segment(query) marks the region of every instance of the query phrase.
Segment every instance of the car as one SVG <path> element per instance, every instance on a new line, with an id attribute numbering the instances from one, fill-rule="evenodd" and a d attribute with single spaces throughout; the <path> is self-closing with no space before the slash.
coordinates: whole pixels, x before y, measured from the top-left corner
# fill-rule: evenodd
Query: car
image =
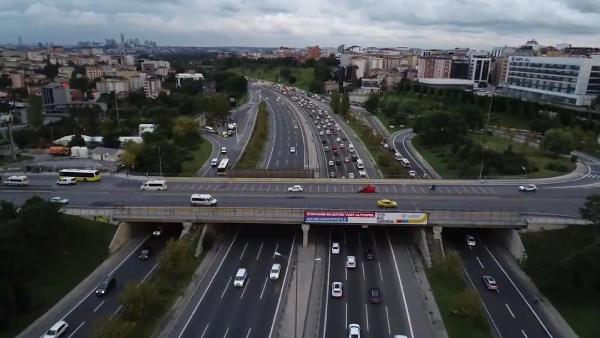
<path id="1" fill-rule="evenodd" d="M 339 137 L 337 137 L 336 140 L 336 142 L 341 142 L 341 138 Z"/>
<path id="2" fill-rule="evenodd" d="M 320 131 L 319 134 L 320 136 L 324 136 L 326 134 L 322 131 Z"/>
<path id="3" fill-rule="evenodd" d="M 221 150 L 221 154 L 226 154 L 227 152 L 227 148 L 226 147 L 222 147 Z"/>
<path id="4" fill-rule="evenodd" d="M 388 143 L 384 143 L 383 146 L 386 150 L 387 149 L 389 148 L 389 144 Z"/>
<path id="5" fill-rule="evenodd" d="M 101 282 L 101 284 L 96 288 L 95 292 L 96 296 L 100 297 L 104 296 L 110 292 L 116 285 L 116 280 L 114 276 L 110 276 Z"/>
<path id="6" fill-rule="evenodd" d="M 322 144 L 327 144 L 328 143 L 327 139 L 323 139 L 321 140 Z"/>
<path id="7" fill-rule="evenodd" d="M 138 259 L 141 260 L 146 260 L 150 258 L 151 254 L 151 248 L 149 247 L 145 247 L 141 248 L 138 254 Z"/>
<path id="8" fill-rule="evenodd" d="M 63 320 L 61 320 L 56 323 L 47 331 L 40 337 L 43 338 L 57 338 L 62 336 L 67 331 L 69 326 L 67 322 Z"/>
<path id="9" fill-rule="evenodd" d="M 352 269 L 356 268 L 356 257 L 354 256 L 347 256 L 346 259 L 346 266 L 348 269 Z"/>
<path id="10" fill-rule="evenodd" d="M 411 178 L 416 178 L 417 176 L 417 174 L 415 170 L 409 170 L 409 172 L 408 173 Z"/>
<path id="11" fill-rule="evenodd" d="M 333 130 L 332 133 L 333 135 L 337 135 L 338 134 L 337 130 Z"/>
<path id="12" fill-rule="evenodd" d="M 330 172 L 329 174 L 330 178 L 335 178 L 336 177 L 336 173 L 334 172 Z"/>
<path id="13" fill-rule="evenodd" d="M 342 297 L 343 291 L 343 286 L 342 282 L 337 282 L 337 281 L 332 283 L 331 293 L 332 297 L 337 298 L 338 298 Z"/>
<path id="14" fill-rule="evenodd" d="M 370 184 L 367 185 L 362 187 L 358 190 L 358 193 L 375 193 L 376 191 L 376 187 L 377 186 Z"/>
<path id="15" fill-rule="evenodd" d="M 396 208 L 397 206 L 397 202 L 394 201 L 389 199 L 381 199 L 377 201 L 377 206 L 383 208 Z"/>
<path id="16" fill-rule="evenodd" d="M 59 204 L 65 205 L 69 203 L 69 200 L 66 198 L 61 197 L 59 196 L 55 196 L 50 199 L 50 202 L 54 203 Z"/>
<path id="17" fill-rule="evenodd" d="M 362 177 L 366 177 L 367 175 L 365 170 L 359 170 L 359 176 Z"/>
<path id="18" fill-rule="evenodd" d="M 324 149 L 325 152 L 329 152 L 329 148 L 330 150 L 329 146 L 325 146 Z"/>
<path id="19" fill-rule="evenodd" d="M 298 125 L 294 125 L 294 129 L 299 129 L 299 126 Z"/>
<path id="20" fill-rule="evenodd" d="M 338 146 L 335 144 L 334 144 L 330 147 L 334 150 L 338 150 Z"/>
<path id="21" fill-rule="evenodd" d="M 368 260 L 374 260 L 375 256 L 373 248 L 369 247 L 365 250 L 365 259 Z"/>
<path id="22" fill-rule="evenodd" d="M 472 247 L 476 246 L 476 241 L 474 236 L 470 235 L 466 235 L 465 238 L 467 245 L 467 246 Z"/>
<path id="23" fill-rule="evenodd" d="M 152 233 L 152 235 L 156 237 L 161 236 L 163 230 L 162 227 L 157 227 Z"/>
<path id="24" fill-rule="evenodd" d="M 273 264 L 271 269 L 270 272 L 269 278 L 272 280 L 277 280 L 279 277 L 281 269 L 281 265 L 277 263 L 276 263 L 274 264 Z"/>
<path id="25" fill-rule="evenodd" d="M 300 185 L 294 185 L 289 187 L 288 187 L 287 191 L 290 192 L 303 192 L 303 187 Z"/>
<path id="26" fill-rule="evenodd" d="M 351 172 L 351 173 L 348 174 L 348 178 L 350 179 L 354 179 L 355 178 L 355 174 Z"/>
<path id="27" fill-rule="evenodd" d="M 332 242 L 331 253 L 334 254 L 339 254 L 340 252 L 340 246 L 339 242 Z"/>
<path id="28" fill-rule="evenodd" d="M 217 166 L 219 162 L 218 163 L 218 158 L 213 158 L 211 161 L 210 165 L 213 167 L 216 167 Z"/>
<path id="29" fill-rule="evenodd" d="M 334 166 L 334 161 L 328 161 L 328 166 Z"/>
<path id="30" fill-rule="evenodd" d="M 351 159 L 354 163 L 355 162 L 358 160 L 358 155 L 354 153 L 352 153 L 351 155 Z"/>
<path id="31" fill-rule="evenodd" d="M 340 143 L 339 146 L 340 149 L 345 149 L 345 145 L 342 143 Z"/>
<path id="32" fill-rule="evenodd" d="M 326 135 L 331 135 L 331 131 L 330 130 L 326 130 Z"/>
<path id="33" fill-rule="evenodd" d="M 353 323 L 348 325 L 348 337 L 351 338 L 360 338 L 360 325 L 358 324 Z"/>
<path id="34" fill-rule="evenodd" d="M 376 288 L 370 288 L 368 292 L 368 299 L 371 304 L 377 304 L 381 303 L 381 293 L 380 289 L 375 287 Z"/>
<path id="35" fill-rule="evenodd" d="M 537 191 L 537 187 L 536 186 L 532 184 L 527 184 L 529 185 L 522 185 L 518 187 L 519 191 L 524 192 L 533 192 Z"/>
<path id="36" fill-rule="evenodd" d="M 345 157 L 344 160 L 345 163 L 349 163 L 350 161 L 349 157 Z"/>
<path id="37" fill-rule="evenodd" d="M 339 156 L 339 153 L 337 149 L 334 149 L 333 152 L 334 157 L 335 156 Z"/>
<path id="38" fill-rule="evenodd" d="M 296 151 L 295 147 L 290 147 L 290 153 L 295 153 Z"/>
<path id="39" fill-rule="evenodd" d="M 61 177 L 56 182 L 57 185 L 75 185 L 77 182 L 76 178 L 74 177 Z"/>
<path id="40" fill-rule="evenodd" d="M 341 160 L 340 159 L 336 159 L 335 162 L 336 165 L 341 165 Z"/>
<path id="41" fill-rule="evenodd" d="M 346 136 L 342 136 L 342 139 L 343 141 L 347 141 L 347 137 Z"/>
<path id="42" fill-rule="evenodd" d="M 498 285 L 493 277 L 488 275 L 486 275 L 482 277 L 482 281 L 484 285 L 486 288 L 487 289 L 491 291 L 499 292 L 499 288 Z"/>

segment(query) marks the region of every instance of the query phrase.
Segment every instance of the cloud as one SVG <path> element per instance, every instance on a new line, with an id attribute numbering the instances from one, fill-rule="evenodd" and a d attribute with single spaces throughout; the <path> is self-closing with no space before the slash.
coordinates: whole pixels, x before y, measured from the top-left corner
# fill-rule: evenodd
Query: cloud
<path id="1" fill-rule="evenodd" d="M 24 12 L 24 16 L 34 22 L 43 25 L 47 24 L 73 26 L 98 26 L 107 24 L 108 20 L 107 16 L 101 13 L 97 13 L 93 11 L 85 11 L 77 9 L 67 10 L 69 11 L 62 10 L 56 7 L 46 5 L 44 4 L 39 3 L 30 5 Z"/>

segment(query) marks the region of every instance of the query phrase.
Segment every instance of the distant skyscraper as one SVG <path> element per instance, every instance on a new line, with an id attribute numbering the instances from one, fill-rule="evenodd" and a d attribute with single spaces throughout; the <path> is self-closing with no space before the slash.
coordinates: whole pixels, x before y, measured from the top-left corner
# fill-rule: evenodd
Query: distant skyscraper
<path id="1" fill-rule="evenodd" d="M 22 39 L 20 35 L 18 38 L 18 45 L 21 46 L 22 46 Z"/>
<path id="2" fill-rule="evenodd" d="M 121 49 L 124 49 L 125 38 L 124 33 L 120 33 L 121 47 Z"/>

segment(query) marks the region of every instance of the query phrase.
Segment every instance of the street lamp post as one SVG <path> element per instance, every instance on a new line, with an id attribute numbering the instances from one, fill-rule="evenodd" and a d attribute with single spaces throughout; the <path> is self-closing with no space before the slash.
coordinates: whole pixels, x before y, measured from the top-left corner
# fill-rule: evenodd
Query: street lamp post
<path id="1" fill-rule="evenodd" d="M 488 148 L 489 147 L 485 146 L 482 153 L 481 165 L 480 166 L 479 180 L 483 179 L 482 178 L 483 169 L 484 163 L 484 159 L 486 151 Z"/>
<path id="2" fill-rule="evenodd" d="M 487 116 L 486 127 L 486 131 L 490 130 L 489 129 L 490 118 L 492 107 L 494 95 L 492 95 L 490 99 L 490 102 Z"/>
<path id="3" fill-rule="evenodd" d="M 160 146 L 156 146 L 154 147 L 158 149 L 159 165 L 160 176 L 162 177 L 163 176 L 162 165 L 161 153 Z"/>
<path id="4" fill-rule="evenodd" d="M 298 312 L 298 285 L 299 263 L 303 262 L 305 261 L 297 260 L 295 276 L 295 309 L 294 330 L 294 337 L 297 338 L 297 332 Z M 289 259 L 290 257 L 286 255 L 282 254 L 278 252 L 274 252 L 274 256 L 277 256 Z M 315 263 L 322 260 L 320 259 L 322 258 L 314 258 L 313 261 Z"/>
<path id="5" fill-rule="evenodd" d="M 120 129 L 120 125 L 119 112 L 117 96 L 117 92 L 115 89 L 115 106 L 116 110 L 117 124 L 118 129 Z"/>
<path id="6" fill-rule="evenodd" d="M 525 174 L 525 176 L 526 178 L 528 174 L 527 169 L 525 166 L 522 166 L 521 168 L 524 172 Z"/>

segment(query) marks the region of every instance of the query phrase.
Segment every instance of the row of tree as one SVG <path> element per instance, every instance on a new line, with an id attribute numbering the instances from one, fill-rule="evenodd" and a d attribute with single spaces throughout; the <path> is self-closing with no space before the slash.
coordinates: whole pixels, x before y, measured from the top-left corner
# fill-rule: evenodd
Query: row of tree
<path id="1" fill-rule="evenodd" d="M 350 111 L 350 107 L 349 96 L 347 92 L 340 94 L 338 90 L 333 90 L 330 95 L 330 105 L 334 113 L 344 116 L 348 115 Z"/>

